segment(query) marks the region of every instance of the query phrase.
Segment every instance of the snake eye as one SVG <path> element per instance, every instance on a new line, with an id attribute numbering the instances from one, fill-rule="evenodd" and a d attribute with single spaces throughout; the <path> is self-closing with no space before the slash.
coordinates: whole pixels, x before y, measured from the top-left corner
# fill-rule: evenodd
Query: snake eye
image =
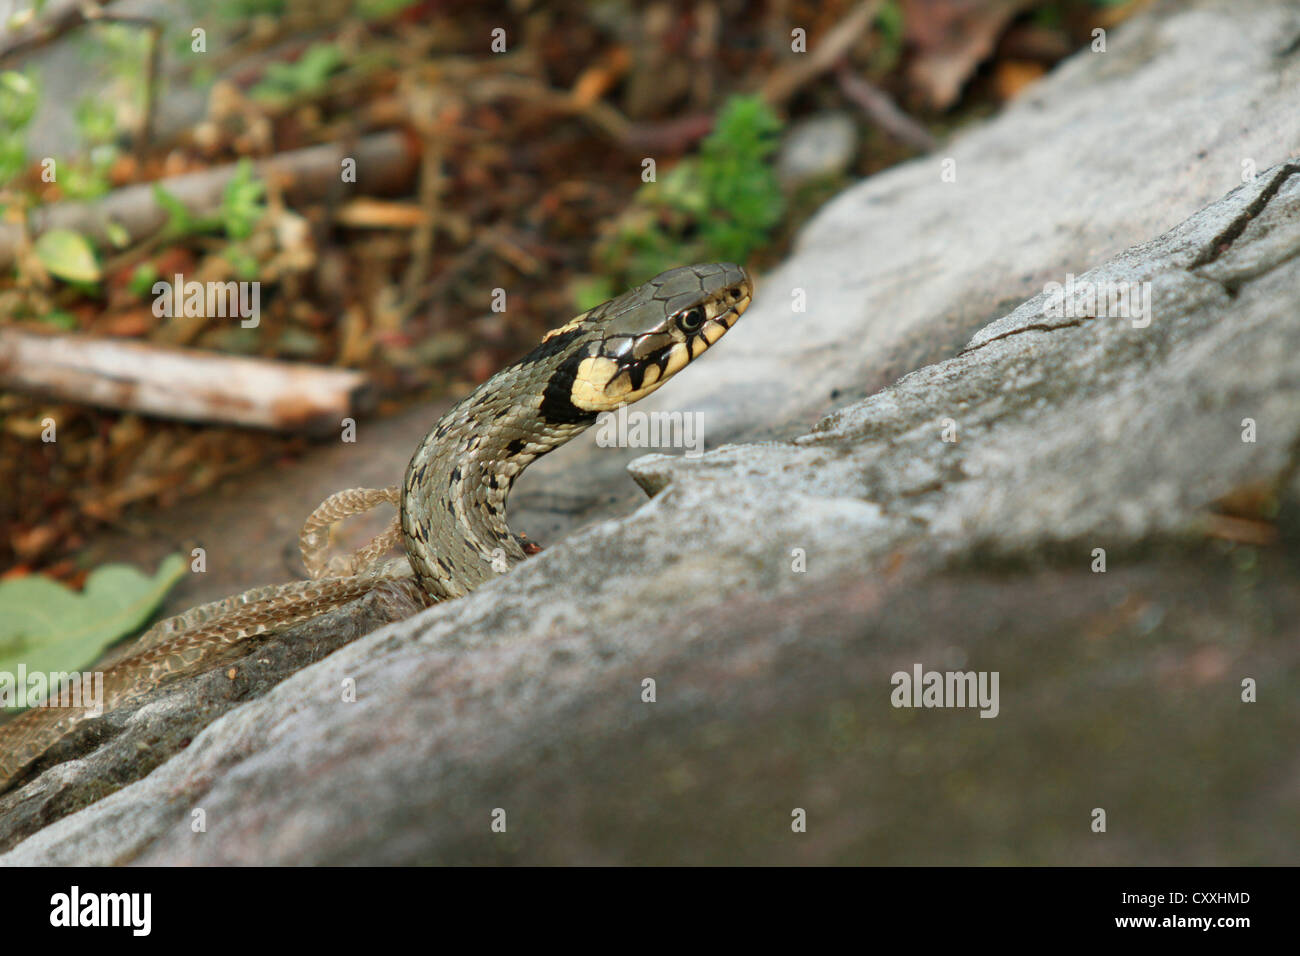
<path id="1" fill-rule="evenodd" d="M 695 307 L 684 312 L 678 317 L 677 322 L 679 328 L 684 332 L 688 334 L 693 334 L 699 331 L 703 326 L 705 319 L 705 315 L 704 310 L 700 307 Z"/>

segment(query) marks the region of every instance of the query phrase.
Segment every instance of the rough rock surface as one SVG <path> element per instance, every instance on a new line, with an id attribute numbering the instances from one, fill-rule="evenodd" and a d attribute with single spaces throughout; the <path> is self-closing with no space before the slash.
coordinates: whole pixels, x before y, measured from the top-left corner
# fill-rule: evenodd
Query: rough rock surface
<path id="1" fill-rule="evenodd" d="M 1299 846 L 1300 623 L 1300 167 L 1284 162 L 1300 128 L 1300 12 L 1284 3 L 1161 5 L 1112 34 L 1108 54 L 1080 54 L 1005 115 L 951 144 L 958 182 L 942 183 L 936 156 L 871 179 L 827 207 L 724 345 L 652 402 L 706 411 L 711 436 L 772 434 L 787 440 L 725 446 L 698 460 L 643 457 L 632 473 L 655 497 L 626 518 L 597 522 L 472 595 L 346 644 L 375 621 L 364 603 L 294 631 L 198 687 L 180 685 L 102 731 L 110 743 L 0 799 L 0 838 L 10 843 L 55 819 L 1 858 L 4 863 L 453 862 L 1295 863 Z M 892 674 L 922 668 L 998 672 L 999 713 L 892 707 Z M 1072 272 L 1089 283 L 1150 283 L 1151 320 L 1051 314 L 1043 286 Z M 193 694 L 219 717 L 167 762 Z M 310 660 L 347 643 L 275 686 L 284 647 Z M 534 482 L 574 487 L 548 460 Z M 1262 172 L 1229 193 L 1248 159 Z M 790 312 L 795 288 L 807 290 L 808 312 Z M 807 811 L 807 833 L 791 832 L 795 808 Z M 1242 703 L 1244 679 L 1256 681 L 1258 702 Z M 1095 808 L 1107 811 L 1107 832 L 1092 832 Z M 140 773 L 148 776 L 64 816 Z M 145 754 L 128 772 L 121 747 Z"/>

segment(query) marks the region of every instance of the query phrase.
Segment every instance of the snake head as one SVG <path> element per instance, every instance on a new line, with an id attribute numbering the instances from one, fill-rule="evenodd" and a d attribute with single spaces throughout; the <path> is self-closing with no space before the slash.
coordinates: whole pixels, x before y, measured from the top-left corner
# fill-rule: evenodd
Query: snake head
<path id="1" fill-rule="evenodd" d="M 553 383 L 567 395 L 551 394 L 552 399 L 564 398 L 572 408 L 588 414 L 610 411 L 645 397 L 713 345 L 747 309 L 752 297 L 752 281 L 741 266 L 730 263 L 711 263 L 682 267 L 664 272 L 628 293 L 600 305 L 547 337 L 573 334 L 577 349 Z"/>

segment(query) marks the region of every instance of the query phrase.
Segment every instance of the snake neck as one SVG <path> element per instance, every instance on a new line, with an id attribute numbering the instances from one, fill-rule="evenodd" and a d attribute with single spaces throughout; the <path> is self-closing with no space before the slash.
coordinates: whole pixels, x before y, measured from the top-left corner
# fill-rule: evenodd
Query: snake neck
<path id="1" fill-rule="evenodd" d="M 506 524 L 506 500 L 514 481 L 528 464 L 579 434 L 595 421 L 598 411 L 611 411 L 647 396 L 711 346 L 749 305 L 753 285 L 742 268 L 732 263 L 707 263 L 670 270 L 580 315 L 547 334 L 530 354 L 499 372 L 444 415 L 424 439 L 410 461 L 402 486 L 401 519 L 403 542 L 419 586 L 431 602 L 461 596 L 524 559 L 526 552 Z"/>
<path id="2" fill-rule="evenodd" d="M 461 596 L 525 559 L 526 553 L 506 523 L 506 502 L 513 483 L 530 463 L 583 431 L 595 420 L 594 414 L 557 422 L 543 414 L 545 381 L 540 378 L 541 363 L 530 357 L 496 375 L 447 412 L 425 437 L 410 461 L 402 487 L 401 519 L 405 549 L 419 584 L 432 603 Z"/>

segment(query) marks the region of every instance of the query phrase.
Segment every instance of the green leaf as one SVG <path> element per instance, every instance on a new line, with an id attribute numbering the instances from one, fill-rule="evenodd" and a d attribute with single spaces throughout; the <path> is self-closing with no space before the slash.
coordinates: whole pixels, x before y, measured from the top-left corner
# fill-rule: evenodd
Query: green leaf
<path id="1" fill-rule="evenodd" d="M 69 331 L 74 331 L 81 327 L 75 316 L 65 310 L 56 309 L 44 314 L 41 318 L 42 323 Z"/>
<path id="2" fill-rule="evenodd" d="M 177 237 L 189 234 L 195 227 L 195 218 L 190 212 L 187 206 L 158 183 L 153 183 L 152 190 L 155 200 L 167 215 L 168 219 L 164 227 L 165 233 L 170 236 Z"/>
<path id="3" fill-rule="evenodd" d="M 413 5 L 416 0 L 356 0 L 353 6 L 355 13 L 364 20 L 381 20 L 391 18 Z"/>
<path id="4" fill-rule="evenodd" d="M 33 115 L 39 98 L 39 90 L 32 78 L 25 74 L 11 71 L 2 71 L 0 75 L 0 185 L 5 185 L 22 174 L 27 164 L 26 137 L 25 130 Z"/>
<path id="5" fill-rule="evenodd" d="M 28 99 L 33 93 L 34 87 L 29 77 L 14 71 L 0 72 L 0 90 L 12 95 Z"/>
<path id="6" fill-rule="evenodd" d="M 39 97 L 39 88 L 28 75 L 12 71 L 0 72 L 0 128 L 10 132 L 17 132 L 26 127 L 34 114 Z"/>
<path id="7" fill-rule="evenodd" d="M 74 116 L 83 138 L 89 144 L 109 143 L 115 138 L 117 129 L 117 106 L 112 102 L 92 96 L 81 100 L 74 109 Z"/>
<path id="8" fill-rule="evenodd" d="M 265 184 L 256 178 L 253 164 L 246 158 L 241 158 L 237 164 L 235 172 L 223 191 L 220 217 L 227 236 L 235 240 L 247 239 L 252 233 L 255 225 L 265 211 L 265 204 L 262 200 L 265 190 Z"/>
<path id="9" fill-rule="evenodd" d="M 25 144 L 19 138 L 0 138 L 0 183 L 8 183 L 22 174 L 27 164 L 27 158 Z"/>
<path id="10" fill-rule="evenodd" d="M 105 232 L 108 239 L 116 248 L 121 249 L 125 248 L 130 242 L 130 234 L 124 226 L 113 220 L 107 220 L 104 225 Z"/>
<path id="11" fill-rule="evenodd" d="M 105 565 L 92 572 L 81 592 L 76 592 L 48 578 L 31 576 L 0 581 L 0 673 L 16 674 L 19 664 L 25 665 L 27 672 L 74 671 L 89 667 L 111 643 L 141 627 L 185 570 L 185 562 L 178 553 L 165 558 L 152 578 L 127 565 Z"/>
<path id="12" fill-rule="evenodd" d="M 253 281 L 257 279 L 261 269 L 261 264 L 257 258 L 238 245 L 232 243 L 223 251 L 222 256 L 230 266 L 237 278 L 243 281 Z"/>
<path id="13" fill-rule="evenodd" d="M 128 290 L 136 297 L 142 299 L 150 294 L 155 283 L 160 280 L 160 275 L 154 263 L 149 260 L 138 265 L 133 272 L 127 284 Z"/>
<path id="14" fill-rule="evenodd" d="M 111 188 L 107 175 L 107 168 L 76 161 L 66 161 L 61 167 L 60 182 L 63 194 L 70 199 L 85 200 L 96 199 L 108 193 Z"/>
<path id="15" fill-rule="evenodd" d="M 272 63 L 268 65 L 262 79 L 250 89 L 250 95 L 257 99 L 268 101 L 282 100 L 304 95 L 313 95 L 322 91 L 331 75 L 344 65 L 345 59 L 342 48 L 334 44 L 316 43 L 310 47 L 293 63 Z"/>
<path id="16" fill-rule="evenodd" d="M 101 271 L 92 246 L 82 235 L 70 229 L 52 229 L 39 237 L 33 246 L 37 257 L 48 272 L 62 279 L 87 282 L 94 282 L 100 279 Z"/>

